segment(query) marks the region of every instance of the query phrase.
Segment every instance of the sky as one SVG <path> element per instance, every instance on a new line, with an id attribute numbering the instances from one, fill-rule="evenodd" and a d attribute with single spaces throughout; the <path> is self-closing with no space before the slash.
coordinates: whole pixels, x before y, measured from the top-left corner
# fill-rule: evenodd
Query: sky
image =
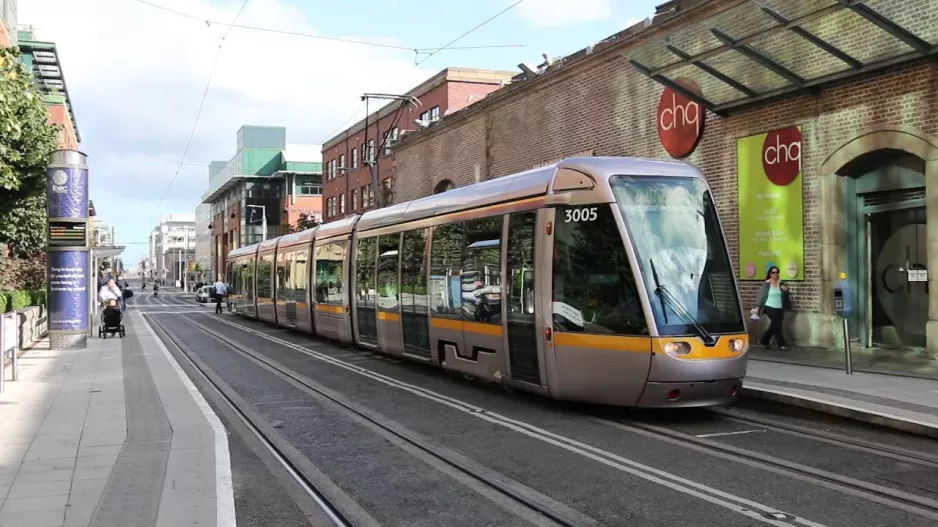
<path id="1" fill-rule="evenodd" d="M 570 54 L 653 15 L 658 0 L 525 0 L 512 7 L 518 0 L 360 0 L 356 2 L 313 0 L 216 0 L 19 0 L 19 24 L 33 26 L 38 40 L 55 42 L 82 140 L 80 149 L 89 156 L 91 196 L 100 221 L 114 225 L 117 245 L 125 245 L 124 263 L 131 266 L 148 253 L 148 235 L 164 215 L 194 212 L 208 186 L 208 162 L 229 159 L 236 153 L 236 132 L 241 125 L 286 126 L 288 144 L 319 144 L 365 116 L 360 94 L 367 92 L 403 93 L 446 67 L 518 70 L 517 63 L 540 64 L 543 52 L 555 57 Z M 435 55 L 412 50 L 438 49 L 511 6 L 509 10 Z M 398 49 L 315 38 L 303 35 L 332 37 L 406 48 Z M 275 31 L 228 26 L 244 5 L 236 24 Z M 145 4 L 144 1 L 180 12 L 174 13 Z"/>

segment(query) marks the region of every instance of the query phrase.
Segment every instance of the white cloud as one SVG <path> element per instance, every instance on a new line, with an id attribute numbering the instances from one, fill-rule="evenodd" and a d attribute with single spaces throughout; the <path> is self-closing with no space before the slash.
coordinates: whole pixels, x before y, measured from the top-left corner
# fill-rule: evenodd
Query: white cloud
<path id="1" fill-rule="evenodd" d="M 35 26 L 37 39 L 55 41 L 82 136 L 82 149 L 90 156 L 91 192 L 100 219 L 115 225 L 117 242 L 144 242 L 162 213 L 193 212 L 207 186 L 207 167 L 183 167 L 160 211 L 156 207 L 177 167 L 149 156 L 178 160 L 182 156 L 224 27 L 213 27 L 130 0 L 31 0 L 20 3 L 19 22 Z M 190 164 L 229 159 L 235 152 L 237 129 L 244 124 L 286 126 L 289 143 L 318 143 L 360 107 L 359 94 L 368 91 L 404 91 L 427 79 L 434 71 L 414 68 L 409 52 L 234 28 L 225 43 L 187 160 Z M 280 0 L 251 0 L 237 23 L 314 34 L 319 33 L 301 10 Z M 230 22 L 241 5 L 241 0 L 152 0 L 156 3 L 209 20 Z M 146 253 L 146 245 L 130 244 L 125 259 L 130 263 Z M 329 35 L 378 42 L 366 36 Z"/>
<path id="2" fill-rule="evenodd" d="M 571 25 L 610 18 L 614 12 L 613 0 L 526 0 L 517 7 L 520 16 L 535 26 L 544 27 L 555 27 Z"/>

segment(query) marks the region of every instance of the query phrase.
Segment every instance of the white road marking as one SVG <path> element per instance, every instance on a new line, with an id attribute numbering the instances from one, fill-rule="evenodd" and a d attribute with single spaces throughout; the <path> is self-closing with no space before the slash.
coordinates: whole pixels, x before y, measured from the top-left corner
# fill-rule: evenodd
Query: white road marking
<path id="1" fill-rule="evenodd" d="M 515 419 L 504 416 L 439 393 L 333 358 L 326 354 L 303 347 L 242 325 L 225 320 L 212 314 L 207 315 L 223 323 L 280 344 L 325 362 L 444 405 L 591 459 L 603 464 L 646 480 L 698 498 L 761 522 L 780 527 L 790 527 L 790 522 L 766 517 L 763 513 L 778 513 L 777 508 L 725 492 L 653 467 L 636 462 L 618 455 Z M 824 527 L 823 525 L 797 516 L 794 522 L 810 527 Z"/>
<path id="2" fill-rule="evenodd" d="M 139 318 L 188 391 L 212 428 L 214 433 L 215 453 L 217 527 L 236 527 L 236 518 L 233 494 L 233 486 L 229 448 L 226 431 L 220 420 L 207 402 L 185 373 L 157 335 L 142 313 Z"/>
<path id="3" fill-rule="evenodd" d="M 716 433 L 706 434 L 701 434 L 695 435 L 695 437 L 702 438 L 716 437 L 725 436 L 739 435 L 753 433 L 762 432 L 766 431 L 761 429 L 759 430 L 748 430 L 729 432 Z"/>

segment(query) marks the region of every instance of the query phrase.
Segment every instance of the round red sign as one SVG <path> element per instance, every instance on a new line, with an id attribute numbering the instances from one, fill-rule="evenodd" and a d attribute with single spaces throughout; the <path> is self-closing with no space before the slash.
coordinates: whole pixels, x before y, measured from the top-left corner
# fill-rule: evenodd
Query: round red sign
<path id="1" fill-rule="evenodd" d="M 802 171 L 802 134 L 796 126 L 785 129 L 769 132 L 766 137 L 762 150 L 762 161 L 764 170 L 767 177 L 772 183 L 778 186 L 786 186 L 793 182 Z"/>
<path id="2" fill-rule="evenodd" d="M 702 137 L 706 115 L 705 110 L 700 104 L 667 87 L 662 94 L 657 111 L 657 127 L 660 142 L 666 151 L 674 158 L 682 158 L 692 153 Z M 697 94 L 702 93 L 699 87 L 693 80 L 681 78 L 675 81 L 691 92 Z"/>

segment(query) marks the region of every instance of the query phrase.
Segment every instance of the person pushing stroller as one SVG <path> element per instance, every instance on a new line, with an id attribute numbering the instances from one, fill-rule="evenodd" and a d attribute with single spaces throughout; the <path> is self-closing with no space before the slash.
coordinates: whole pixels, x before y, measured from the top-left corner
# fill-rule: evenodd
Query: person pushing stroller
<path id="1" fill-rule="evenodd" d="M 113 333 L 121 330 L 122 322 L 122 313 L 119 303 L 123 295 L 122 291 L 117 286 L 113 278 L 108 280 L 105 284 L 99 291 L 99 299 L 103 306 L 102 319 L 102 329 L 99 333 L 109 332 Z"/>

